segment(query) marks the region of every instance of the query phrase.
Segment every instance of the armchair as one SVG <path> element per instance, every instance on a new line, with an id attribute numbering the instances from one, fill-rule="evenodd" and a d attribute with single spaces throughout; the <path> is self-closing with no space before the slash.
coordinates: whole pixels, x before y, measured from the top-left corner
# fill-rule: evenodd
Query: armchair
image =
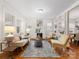
<path id="1" fill-rule="evenodd" d="M 65 34 L 61 36 L 59 40 L 55 40 L 51 39 L 52 46 L 53 46 L 55 50 L 59 52 L 58 50 L 60 50 L 64 52 L 66 51 L 66 47 L 70 44 L 68 44 L 69 39 L 69 35 L 65 35 Z M 55 52 L 55 51 L 54 50 L 54 52 Z M 60 51 L 60 53 L 61 53 L 61 52 Z"/>

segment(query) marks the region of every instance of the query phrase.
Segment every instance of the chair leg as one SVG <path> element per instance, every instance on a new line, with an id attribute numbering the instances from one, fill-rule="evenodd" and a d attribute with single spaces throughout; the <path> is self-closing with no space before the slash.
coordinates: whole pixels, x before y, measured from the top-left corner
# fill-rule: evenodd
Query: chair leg
<path id="1" fill-rule="evenodd" d="M 62 53 L 63 51 L 62 55 L 63 54 L 62 56 L 69 56 L 68 52 L 67 54 L 68 50 L 67 48 L 62 48 Z"/>
<path id="2" fill-rule="evenodd" d="M 78 45 L 78 41 L 76 41 L 76 47 Z"/>
<path id="3" fill-rule="evenodd" d="M 69 52 L 68 54 L 69 50 L 70 49 L 65 48 L 66 57 L 67 56 L 69 56 Z"/>
<path id="4" fill-rule="evenodd" d="M 13 52 L 9 52 L 9 54 L 8 59 L 14 59 L 13 56 Z"/>
<path id="5" fill-rule="evenodd" d="M 53 53 L 56 53 L 55 49 L 53 49 Z"/>
<path id="6" fill-rule="evenodd" d="M 21 48 L 22 52 L 24 49 L 22 46 Z"/>

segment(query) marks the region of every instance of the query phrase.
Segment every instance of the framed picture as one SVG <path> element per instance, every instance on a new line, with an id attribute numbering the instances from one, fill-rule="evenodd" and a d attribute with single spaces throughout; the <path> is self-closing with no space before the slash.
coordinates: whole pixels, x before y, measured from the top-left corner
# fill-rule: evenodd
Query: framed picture
<path id="1" fill-rule="evenodd" d="M 36 33 L 40 33 L 40 29 L 37 28 L 36 31 Z"/>
<path id="2" fill-rule="evenodd" d="M 41 27 L 43 24 L 42 20 L 37 20 L 37 27 Z"/>

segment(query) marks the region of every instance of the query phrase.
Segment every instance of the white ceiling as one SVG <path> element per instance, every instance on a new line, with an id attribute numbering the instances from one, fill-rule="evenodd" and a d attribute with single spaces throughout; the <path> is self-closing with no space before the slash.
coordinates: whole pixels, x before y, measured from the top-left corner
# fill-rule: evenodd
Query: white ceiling
<path id="1" fill-rule="evenodd" d="M 76 1 L 78 0 L 5 0 L 7 1 L 13 6 L 15 6 L 13 7 L 25 16 L 28 17 L 36 17 L 41 15 L 41 17 L 47 18 L 57 16 L 58 15 L 69 7 Z M 35 11 L 38 9 L 44 9 L 45 10 L 44 13 L 40 14 Z"/>

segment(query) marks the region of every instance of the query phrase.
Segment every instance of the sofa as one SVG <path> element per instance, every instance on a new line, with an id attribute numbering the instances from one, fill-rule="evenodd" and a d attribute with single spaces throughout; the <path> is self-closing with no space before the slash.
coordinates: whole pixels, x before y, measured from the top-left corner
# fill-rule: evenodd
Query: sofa
<path id="1" fill-rule="evenodd" d="M 4 49 L 6 50 L 4 51 L 12 51 L 19 47 L 21 47 L 22 51 L 23 49 L 23 45 L 24 47 L 27 43 L 28 45 L 29 40 L 28 39 L 24 39 L 20 40 L 21 39 L 17 36 L 12 36 L 14 37 L 11 36 L 7 36 L 9 37 L 5 37 L 5 39 L 7 42 L 8 47 Z"/>
<path id="2" fill-rule="evenodd" d="M 11 44 L 12 46 L 21 47 L 22 51 L 23 49 L 23 48 L 27 43 L 28 45 L 29 40 L 27 39 L 21 39 L 20 41 L 19 37 L 15 37 L 15 38 Z"/>

